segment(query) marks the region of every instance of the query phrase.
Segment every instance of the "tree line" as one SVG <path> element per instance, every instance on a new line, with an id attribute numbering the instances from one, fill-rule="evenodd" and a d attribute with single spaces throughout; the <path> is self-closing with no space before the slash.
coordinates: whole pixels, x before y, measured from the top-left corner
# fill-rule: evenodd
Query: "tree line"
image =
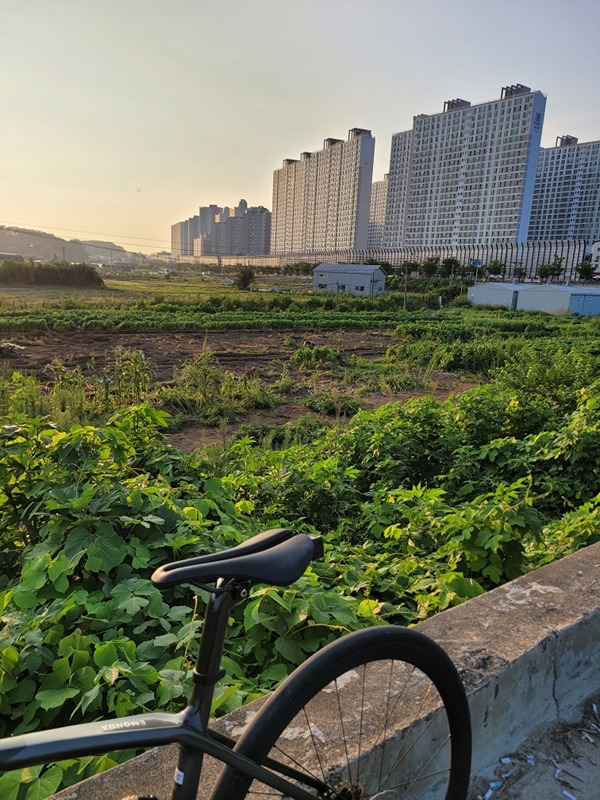
<path id="1" fill-rule="evenodd" d="M 105 284 L 95 268 L 85 263 L 72 264 L 64 261 L 38 262 L 30 260 L 26 261 L 15 259 L 0 260 L 0 284 L 37 285 L 55 285 L 80 286 L 104 288 Z"/>

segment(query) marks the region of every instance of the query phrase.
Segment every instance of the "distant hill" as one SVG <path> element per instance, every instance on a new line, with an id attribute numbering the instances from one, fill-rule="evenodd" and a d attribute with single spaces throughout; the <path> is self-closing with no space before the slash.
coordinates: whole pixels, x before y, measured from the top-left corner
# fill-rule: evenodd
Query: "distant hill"
<path id="1" fill-rule="evenodd" d="M 73 244 L 79 242 L 86 250 L 88 254 L 88 260 L 94 262 L 111 263 L 114 261 L 122 261 L 128 254 L 124 248 L 112 242 L 101 241 L 97 240 L 72 240 Z"/>
<path id="2" fill-rule="evenodd" d="M 111 260 L 123 261 L 127 253 L 124 248 L 111 242 L 93 241 L 67 240 L 46 232 L 19 228 L 0 226 L 0 252 L 6 254 L 10 253 L 22 256 L 27 259 L 46 261 L 55 260 L 73 262 L 111 263 Z"/>

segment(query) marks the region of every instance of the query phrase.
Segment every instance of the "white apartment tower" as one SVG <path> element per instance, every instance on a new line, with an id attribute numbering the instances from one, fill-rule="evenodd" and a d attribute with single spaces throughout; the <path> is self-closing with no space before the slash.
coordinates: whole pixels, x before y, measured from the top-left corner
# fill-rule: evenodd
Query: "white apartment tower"
<path id="1" fill-rule="evenodd" d="M 186 220 L 176 223 L 171 226 L 171 255 L 175 258 L 193 255 L 193 245 L 194 239 L 200 235 L 200 217 L 197 215 Z"/>
<path id="2" fill-rule="evenodd" d="M 531 241 L 550 240 L 584 239 L 589 246 L 600 239 L 600 141 L 581 143 L 573 136 L 557 137 L 555 148 L 541 148 L 539 156 L 529 232 L 529 237 Z"/>
<path id="3" fill-rule="evenodd" d="M 384 243 L 386 247 L 425 246 L 449 246 L 467 244 L 491 244 L 505 242 L 525 242 L 527 238 L 546 99 L 542 92 L 517 84 L 504 87 L 498 100 L 474 105 L 461 99 L 447 101 L 441 114 L 415 116 L 412 130 L 396 134 L 392 139 Z"/>
<path id="4" fill-rule="evenodd" d="M 364 249 L 367 245 L 370 200 L 375 141 L 369 130 L 354 128 L 349 131 L 348 141 L 326 138 L 322 151 L 302 153 L 299 160 L 285 159 L 282 167 L 274 172 L 271 241 L 271 254 L 300 254 L 333 252 L 345 249 Z"/>
<path id="5" fill-rule="evenodd" d="M 232 214 L 229 208 L 221 209 L 216 216 L 210 233 L 206 233 L 194 240 L 193 245 L 193 252 L 194 256 L 211 255 L 265 255 L 269 253 L 271 224 L 271 212 L 262 206 L 254 207 L 249 207 L 246 201 L 241 199 L 239 205 L 234 208 Z"/>
<path id="6" fill-rule="evenodd" d="M 377 249 L 382 247 L 387 203 L 388 175 L 385 174 L 383 180 L 372 183 L 369 220 L 367 244 L 368 249 Z"/>
<path id="7" fill-rule="evenodd" d="M 175 258 L 185 256 L 189 256 L 194 254 L 194 240 L 211 234 L 214 228 L 215 218 L 223 209 L 213 204 L 207 207 L 200 207 L 198 214 L 186 220 L 176 223 L 171 226 L 171 255 Z"/>

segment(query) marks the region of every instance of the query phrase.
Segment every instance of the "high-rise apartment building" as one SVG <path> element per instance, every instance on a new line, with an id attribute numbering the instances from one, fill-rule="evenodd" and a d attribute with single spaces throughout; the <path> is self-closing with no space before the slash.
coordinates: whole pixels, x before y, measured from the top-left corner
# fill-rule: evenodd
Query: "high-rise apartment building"
<path id="1" fill-rule="evenodd" d="M 269 255 L 271 226 L 271 212 L 263 206 L 249 207 L 245 200 L 240 200 L 239 205 L 234 208 L 232 213 L 229 208 L 222 209 L 217 216 L 211 231 L 196 239 L 193 248 L 193 255 Z"/>
<path id="2" fill-rule="evenodd" d="M 215 204 L 212 204 L 208 206 L 199 208 L 200 228 L 200 236 L 212 233 L 217 218 L 223 211 L 223 209 Z"/>
<path id="3" fill-rule="evenodd" d="M 387 200 L 388 182 L 388 175 L 385 174 L 383 180 L 372 183 L 370 206 L 367 246 L 368 249 L 374 249 L 381 248 L 383 244 L 383 240 Z"/>
<path id="4" fill-rule="evenodd" d="M 533 241 L 550 240 L 583 239 L 590 245 L 600 239 L 600 141 L 581 143 L 573 136 L 557 137 L 556 147 L 540 149 L 529 231 L 529 239 Z"/>
<path id="5" fill-rule="evenodd" d="M 300 159 L 285 159 L 282 168 L 274 171 L 271 244 L 271 254 L 301 254 L 333 252 L 344 249 L 362 249 L 367 247 L 369 212 L 375 141 L 369 130 L 352 128 L 346 141 L 330 138 L 326 139 L 322 151 L 302 153 Z"/>
<path id="6" fill-rule="evenodd" d="M 474 105 L 463 99 L 447 101 L 441 114 L 415 116 L 412 130 L 396 134 L 392 139 L 384 243 L 388 247 L 423 246 L 445 246 L 527 241 L 538 154 L 544 117 L 546 97 L 540 92 L 518 84 L 503 88 L 499 100 Z"/>
<path id="7" fill-rule="evenodd" d="M 186 220 L 176 223 L 171 226 L 171 255 L 176 258 L 183 256 L 193 255 L 194 245 L 194 239 L 201 235 L 201 219 L 198 214 Z"/>
<path id="8" fill-rule="evenodd" d="M 203 236 L 211 234 L 214 229 L 216 217 L 224 210 L 213 204 L 207 207 L 200 207 L 198 214 L 184 221 L 175 224 L 171 226 L 171 255 L 176 258 L 183 256 L 189 256 L 194 254 L 194 240 Z"/>

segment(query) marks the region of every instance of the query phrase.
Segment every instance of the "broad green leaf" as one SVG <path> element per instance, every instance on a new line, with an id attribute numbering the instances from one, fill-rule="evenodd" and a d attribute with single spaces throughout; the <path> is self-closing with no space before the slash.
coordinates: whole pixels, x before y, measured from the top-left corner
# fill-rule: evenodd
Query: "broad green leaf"
<path id="1" fill-rule="evenodd" d="M 74 528 L 66 539 L 64 551 L 68 558 L 75 558 L 82 550 L 87 553 L 86 567 L 93 572 L 108 572 L 122 562 L 127 553 L 127 546 L 110 525 L 102 524 L 93 532 L 81 527 Z"/>
<path id="2" fill-rule="evenodd" d="M 24 800 L 43 800 L 56 792 L 61 783 L 63 775 L 63 770 L 59 765 L 54 765 L 46 771 L 35 781 L 31 785 L 28 790 Z"/>
<path id="3" fill-rule="evenodd" d="M 304 654 L 302 650 L 295 641 L 288 637 L 279 637 L 275 642 L 275 649 L 285 658 L 294 664 L 300 664 L 304 659 Z"/>
<path id="4" fill-rule="evenodd" d="M 15 646 L 8 646 L 1 650 L 0 651 L 0 667 L 7 672 L 9 673 L 13 673 L 19 662 L 19 652 Z"/>
<path id="5" fill-rule="evenodd" d="M 62 682 L 67 683 L 71 675 L 71 666 L 67 657 L 62 657 L 53 661 L 52 670 L 55 676 Z"/>
<path id="6" fill-rule="evenodd" d="M 167 647 L 173 645 L 179 641 L 179 636 L 173 633 L 168 633 L 154 638 L 154 645 L 161 647 Z"/>
<path id="7" fill-rule="evenodd" d="M 240 683 L 235 683 L 225 687 L 218 687 L 213 698 L 211 709 L 211 716 L 221 707 L 236 695 L 240 687 Z"/>
<path id="8" fill-rule="evenodd" d="M 100 696 L 101 688 L 99 684 L 97 684 L 84 694 L 79 703 L 78 708 L 80 708 L 83 715 L 91 705 L 96 706 L 96 702 Z"/>
<path id="9" fill-rule="evenodd" d="M 79 694 L 78 689 L 67 687 L 59 688 L 43 690 L 36 695 L 36 699 L 39 704 L 45 711 L 53 708 L 57 708 L 61 706 L 69 699 Z"/>
<path id="10" fill-rule="evenodd" d="M 22 770 L 13 771 L 0 775 L 0 797 L 4 800 L 17 800 L 20 788 L 22 784 Z"/>
<path id="11" fill-rule="evenodd" d="M 98 645 L 95 649 L 93 658 L 97 666 L 102 667 L 111 667 L 118 659 L 117 649 L 111 642 Z"/>
<path id="12" fill-rule="evenodd" d="M 264 681 L 277 683 L 281 682 L 288 674 L 288 670 L 284 664 L 278 663 L 280 664 L 273 664 L 263 671 L 261 677 Z"/>

